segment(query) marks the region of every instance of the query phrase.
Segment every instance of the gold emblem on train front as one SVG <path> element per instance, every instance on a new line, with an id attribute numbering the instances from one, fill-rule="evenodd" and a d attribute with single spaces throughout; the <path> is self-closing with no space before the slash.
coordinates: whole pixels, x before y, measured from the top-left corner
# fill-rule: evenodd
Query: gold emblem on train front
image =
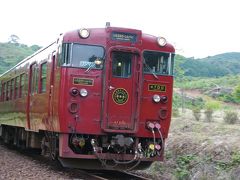
<path id="1" fill-rule="evenodd" d="M 121 88 L 116 88 L 118 89 L 115 89 L 112 96 L 113 100 L 116 104 L 121 105 L 125 104 L 128 100 L 128 93 L 125 89 Z"/>

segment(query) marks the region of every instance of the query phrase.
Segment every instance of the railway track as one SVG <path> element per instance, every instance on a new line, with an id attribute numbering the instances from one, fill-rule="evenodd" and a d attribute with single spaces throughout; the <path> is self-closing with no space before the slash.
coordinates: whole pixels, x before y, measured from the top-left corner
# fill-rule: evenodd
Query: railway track
<path id="1" fill-rule="evenodd" d="M 41 179 L 39 180 L 46 179 L 68 179 L 91 180 L 120 180 L 124 179 L 125 180 L 149 180 L 151 179 L 128 172 L 122 171 L 98 170 L 100 171 L 90 170 L 84 170 L 63 168 L 57 161 L 53 161 L 48 158 L 41 156 L 37 152 L 33 151 L 21 151 L 11 146 L 5 145 L 0 139 L 0 179 Z"/>
<path id="2" fill-rule="evenodd" d="M 96 171 L 90 170 L 86 170 L 88 171 L 82 171 L 91 177 L 95 178 L 97 180 L 151 180 L 151 179 L 141 176 L 128 172 L 124 171 L 120 171 L 106 170 Z"/>

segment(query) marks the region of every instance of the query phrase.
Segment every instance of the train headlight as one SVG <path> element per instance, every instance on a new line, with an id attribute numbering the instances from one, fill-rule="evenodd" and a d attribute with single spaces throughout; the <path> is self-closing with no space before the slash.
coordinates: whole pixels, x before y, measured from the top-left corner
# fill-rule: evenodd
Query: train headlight
<path id="1" fill-rule="evenodd" d="M 84 28 L 83 28 L 79 30 L 79 33 L 80 37 L 85 39 L 89 37 L 90 33 L 88 29 Z"/>
<path id="2" fill-rule="evenodd" d="M 159 103 L 161 99 L 159 95 L 155 94 L 153 97 L 153 100 L 155 103 Z"/>
<path id="3" fill-rule="evenodd" d="M 101 59 L 98 58 L 93 62 L 97 65 L 101 65 L 102 63 Z"/>
<path id="4" fill-rule="evenodd" d="M 162 47 L 166 45 L 167 43 L 166 39 L 163 37 L 159 37 L 158 36 L 157 41 L 160 47 L 161 46 Z"/>
<path id="5" fill-rule="evenodd" d="M 82 97 L 86 97 L 88 95 L 88 91 L 87 90 L 83 88 L 84 89 L 80 89 L 80 94 Z"/>

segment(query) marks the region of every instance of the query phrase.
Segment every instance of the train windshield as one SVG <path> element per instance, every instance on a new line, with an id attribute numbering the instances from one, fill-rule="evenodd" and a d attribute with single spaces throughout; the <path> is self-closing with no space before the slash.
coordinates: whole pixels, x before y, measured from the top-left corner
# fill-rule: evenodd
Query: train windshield
<path id="1" fill-rule="evenodd" d="M 66 43 L 67 44 L 63 44 L 62 53 L 62 65 L 64 66 L 77 67 L 89 69 L 101 69 L 103 68 L 104 54 L 104 48 L 100 46 L 86 45 L 79 44 L 73 43 L 70 44 Z"/>
<path id="2" fill-rule="evenodd" d="M 144 72 L 146 74 L 160 75 L 173 75 L 173 69 L 174 55 L 170 53 L 166 53 L 153 51 L 145 51 L 143 54 Z"/>

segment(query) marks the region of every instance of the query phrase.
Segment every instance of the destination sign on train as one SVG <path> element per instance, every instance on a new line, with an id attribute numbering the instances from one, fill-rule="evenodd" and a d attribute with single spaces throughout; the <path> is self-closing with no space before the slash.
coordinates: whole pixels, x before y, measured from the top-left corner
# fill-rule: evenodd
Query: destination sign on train
<path id="1" fill-rule="evenodd" d="M 130 33 L 118 32 L 112 32 L 111 37 L 112 40 L 118 41 L 122 41 L 135 43 L 137 40 L 137 35 L 135 34 Z"/>

